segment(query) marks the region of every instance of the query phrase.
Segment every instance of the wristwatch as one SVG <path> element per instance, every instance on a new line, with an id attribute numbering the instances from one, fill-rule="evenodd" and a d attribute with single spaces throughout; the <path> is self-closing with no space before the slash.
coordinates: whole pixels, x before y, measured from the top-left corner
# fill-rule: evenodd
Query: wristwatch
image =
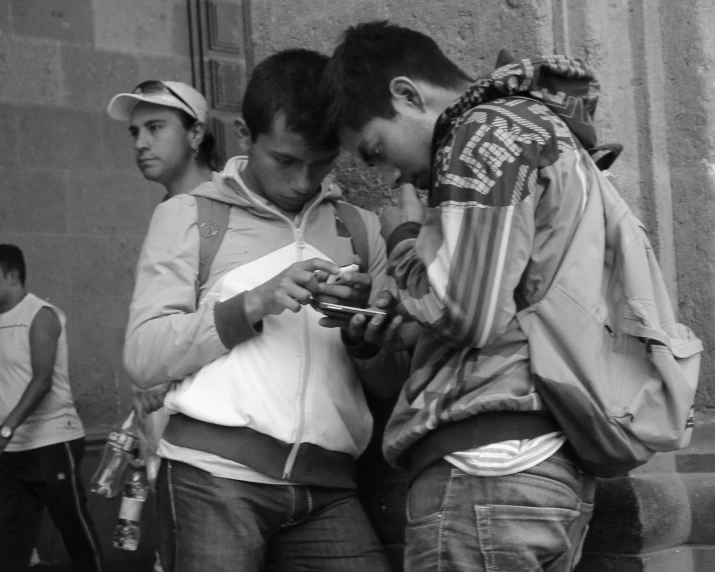
<path id="1" fill-rule="evenodd" d="M 3 426 L 1 427 L 0 428 L 0 436 L 4 439 L 8 440 L 12 438 L 14 432 L 13 429 L 7 426 Z"/>

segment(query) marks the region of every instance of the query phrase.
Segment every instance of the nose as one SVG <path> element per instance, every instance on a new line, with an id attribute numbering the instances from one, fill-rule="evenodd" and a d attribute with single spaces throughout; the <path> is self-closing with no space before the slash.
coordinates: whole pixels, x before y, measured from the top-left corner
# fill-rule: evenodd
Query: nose
<path id="1" fill-rule="evenodd" d="M 136 138 L 134 142 L 134 146 L 136 151 L 140 151 L 148 149 L 148 141 L 146 135 L 143 130 L 138 133 Z"/>
<path id="2" fill-rule="evenodd" d="M 386 166 L 381 166 L 379 170 L 384 181 L 390 188 L 396 188 L 402 185 L 402 174 L 400 170 L 394 167 L 389 165 L 384 165 Z"/>
<path id="3" fill-rule="evenodd" d="M 311 190 L 310 173 L 308 168 L 304 166 L 296 175 L 292 187 L 296 192 L 305 193 Z"/>

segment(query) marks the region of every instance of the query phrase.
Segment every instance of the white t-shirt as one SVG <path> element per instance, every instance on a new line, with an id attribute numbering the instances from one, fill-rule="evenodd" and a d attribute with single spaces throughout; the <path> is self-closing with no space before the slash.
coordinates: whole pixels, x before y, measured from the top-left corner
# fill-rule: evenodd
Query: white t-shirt
<path id="1" fill-rule="evenodd" d="M 84 437 L 84 430 L 74 405 L 68 374 L 68 354 L 64 314 L 60 310 L 29 292 L 14 308 L 0 315 L 0 426 L 17 405 L 32 378 L 32 372 L 29 333 L 34 318 L 40 309 L 47 306 L 57 314 L 61 324 L 61 331 L 58 343 L 51 388 L 39 405 L 16 430 L 5 451 L 9 452 L 31 450 Z"/>

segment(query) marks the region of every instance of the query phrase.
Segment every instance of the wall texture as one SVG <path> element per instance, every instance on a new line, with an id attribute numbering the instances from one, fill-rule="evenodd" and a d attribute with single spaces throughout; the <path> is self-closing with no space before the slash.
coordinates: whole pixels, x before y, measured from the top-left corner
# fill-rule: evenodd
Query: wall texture
<path id="1" fill-rule="evenodd" d="M 191 81 L 185 0 L 55 0 L 1 0 L 0 9 L 0 242 L 15 242 L 25 251 L 28 267 L 28 287 L 59 306 L 67 313 L 73 387 L 80 415 L 89 431 L 105 432 L 129 406 L 129 383 L 121 365 L 121 350 L 137 255 L 153 208 L 163 194 L 160 187 L 146 183 L 135 167 L 130 139 L 125 125 L 109 120 L 104 108 L 113 94 L 132 89 L 141 79 L 156 78 Z"/>
<path id="2" fill-rule="evenodd" d="M 188 0 L 1 0 L 0 15 L 0 240 L 18 243 L 28 255 L 30 289 L 62 307 L 68 313 L 73 381 L 81 417 L 91 431 L 105 431 L 129 405 L 128 380 L 121 366 L 121 347 L 136 258 L 151 211 L 161 196 L 161 188 L 146 183 L 136 171 L 125 126 L 110 120 L 103 111 L 110 96 L 148 78 L 191 80 L 188 9 Z M 449 55 L 474 75 L 490 70 L 501 47 L 521 56 L 542 52 L 567 52 L 585 59 L 598 73 L 604 90 L 597 118 L 602 141 L 621 141 L 627 148 L 614 170 L 622 183 L 627 200 L 648 225 L 682 316 L 710 346 L 715 342 L 715 237 L 712 223 L 715 186 L 715 95 L 715 41 L 706 28 L 715 16 L 715 5 L 707 0 L 610 0 L 601 3 L 584 0 L 408 0 L 251 0 L 250 13 L 254 61 L 258 61 L 277 49 L 301 45 L 329 53 L 342 28 L 364 19 L 388 18 L 432 34 Z M 391 198 L 376 175 L 343 158 L 339 176 L 354 201 L 377 209 Z M 715 410 L 714 365 L 706 355 L 698 401 L 700 419 L 711 419 Z"/>

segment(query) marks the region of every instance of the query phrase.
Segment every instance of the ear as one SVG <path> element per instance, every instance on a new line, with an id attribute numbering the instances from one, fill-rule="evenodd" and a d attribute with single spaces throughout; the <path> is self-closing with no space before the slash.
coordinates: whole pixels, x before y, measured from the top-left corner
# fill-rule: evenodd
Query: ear
<path id="1" fill-rule="evenodd" d="M 239 117 L 234 122 L 235 133 L 239 143 L 239 149 L 242 155 L 247 154 L 251 146 L 252 140 L 251 133 L 243 117 Z"/>
<path id="2" fill-rule="evenodd" d="M 416 84 L 410 78 L 403 76 L 399 76 L 391 79 L 389 87 L 396 109 L 398 103 L 409 106 L 421 111 L 426 111 L 426 101 L 422 92 Z"/>
<path id="3" fill-rule="evenodd" d="M 5 276 L 8 281 L 12 286 L 16 286 L 21 284 L 20 277 L 20 272 L 17 270 L 10 270 Z"/>
<path id="4" fill-rule="evenodd" d="M 207 131 L 205 123 L 196 121 L 191 127 L 189 131 L 190 143 L 193 149 L 197 149 L 202 143 Z"/>

